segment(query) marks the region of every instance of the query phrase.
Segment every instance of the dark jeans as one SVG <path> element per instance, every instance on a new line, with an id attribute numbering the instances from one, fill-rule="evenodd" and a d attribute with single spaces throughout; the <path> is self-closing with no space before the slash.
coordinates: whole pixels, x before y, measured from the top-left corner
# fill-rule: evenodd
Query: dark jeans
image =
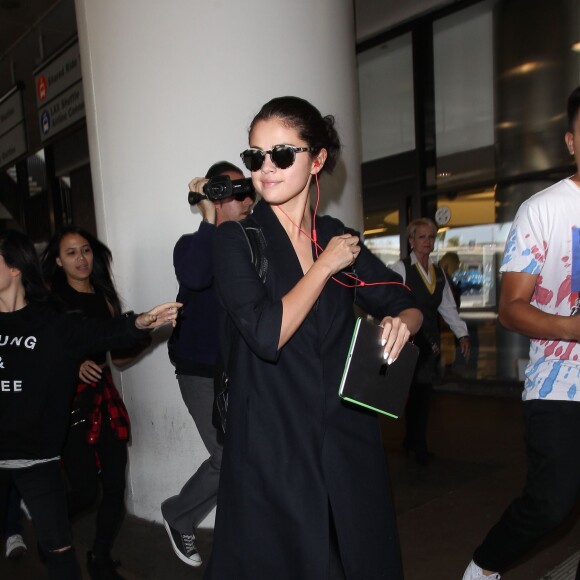
<path id="1" fill-rule="evenodd" d="M 97 511 L 95 539 L 93 545 L 93 552 L 99 556 L 108 556 L 125 514 L 125 500 L 127 449 L 127 442 L 118 440 L 106 420 L 107 415 L 103 412 L 103 420 L 99 441 L 94 445 L 89 445 L 86 440 L 86 427 L 84 423 L 71 427 L 63 453 L 64 466 L 70 488 L 67 495 L 69 515 L 73 518 L 95 505 L 99 496 L 99 478 L 102 490 L 102 496 Z M 98 472 L 95 453 L 99 453 L 100 473 Z"/>
<path id="2" fill-rule="evenodd" d="M 49 576 L 53 580 L 80 580 L 81 574 L 72 545 L 67 512 L 64 483 L 59 461 L 52 461 L 27 468 L 19 469 L 0 469 L 0 510 L 4 511 L 12 483 L 17 487 L 29 510 L 32 518 L 38 543 L 45 557 Z M 71 548 L 63 552 L 54 552 L 65 547 Z M 5 513 L 0 513 L 1 518 L 5 518 Z"/>
<path id="3" fill-rule="evenodd" d="M 11 536 L 18 534 L 22 534 L 21 518 L 22 514 L 20 507 L 21 500 L 21 496 L 16 486 L 11 484 L 6 503 L 6 508 L 4 520 L 4 526 L 3 530 L 4 534 L 4 539 L 7 539 Z"/>
<path id="4" fill-rule="evenodd" d="M 513 501 L 499 521 L 489 532 L 482 545 L 477 548 L 473 560 L 484 569 L 501 572 L 528 553 L 541 538 L 561 524 L 575 506 L 580 492 L 580 403 L 561 401 L 539 401 L 535 400 L 523 403 L 528 466 L 527 480 L 521 496 Z"/>

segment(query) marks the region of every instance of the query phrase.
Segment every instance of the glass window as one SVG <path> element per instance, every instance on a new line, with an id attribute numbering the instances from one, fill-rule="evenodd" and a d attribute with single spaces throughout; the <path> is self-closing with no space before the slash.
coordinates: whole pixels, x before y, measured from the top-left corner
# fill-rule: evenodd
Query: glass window
<path id="1" fill-rule="evenodd" d="M 462 180 L 475 180 L 488 179 L 494 177 L 494 103 L 492 6 L 490 2 L 481 2 L 469 8 L 435 21 L 433 27 L 437 169 L 437 185 L 443 186 Z"/>
<path id="2" fill-rule="evenodd" d="M 453 228 L 444 228 L 439 230 L 437 247 L 431 256 L 436 263 L 448 252 L 453 252 L 458 255 L 460 264 L 459 269 L 453 273 L 452 281 L 459 291 L 461 298 L 461 309 L 486 308 L 496 307 L 497 296 L 496 283 L 499 276 L 498 272 L 511 223 L 497 224 L 491 223 L 481 225 Z"/>
<path id="3" fill-rule="evenodd" d="M 358 60 L 363 162 L 388 156 L 415 149 L 415 138 L 413 80 L 413 63 L 411 35 L 406 34 L 360 54 Z"/>
<path id="4" fill-rule="evenodd" d="M 389 267 L 400 259 L 400 235 L 391 235 L 389 236 L 380 236 L 371 238 L 365 240 L 365 244 L 368 249 L 379 258 Z"/>

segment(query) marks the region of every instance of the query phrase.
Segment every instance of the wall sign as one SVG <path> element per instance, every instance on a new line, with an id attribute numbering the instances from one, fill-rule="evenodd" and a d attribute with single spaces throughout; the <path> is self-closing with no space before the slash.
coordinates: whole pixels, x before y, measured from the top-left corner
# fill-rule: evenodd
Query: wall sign
<path id="1" fill-rule="evenodd" d="M 0 168 L 8 165 L 27 152 L 26 132 L 25 128 L 22 96 L 22 92 L 17 86 L 0 98 Z"/>
<path id="2" fill-rule="evenodd" d="M 37 69 L 35 73 L 35 79 L 36 99 L 38 108 L 40 133 L 42 142 L 52 137 L 62 130 L 85 117 L 85 108 L 78 40 L 61 51 L 48 62 Z"/>

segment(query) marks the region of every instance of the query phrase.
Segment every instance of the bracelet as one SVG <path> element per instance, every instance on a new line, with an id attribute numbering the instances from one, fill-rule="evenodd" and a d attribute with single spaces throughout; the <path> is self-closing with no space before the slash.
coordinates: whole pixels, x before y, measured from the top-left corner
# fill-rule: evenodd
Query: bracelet
<path id="1" fill-rule="evenodd" d="M 470 341 L 469 336 L 466 335 L 459 338 L 460 343 L 462 341 Z"/>

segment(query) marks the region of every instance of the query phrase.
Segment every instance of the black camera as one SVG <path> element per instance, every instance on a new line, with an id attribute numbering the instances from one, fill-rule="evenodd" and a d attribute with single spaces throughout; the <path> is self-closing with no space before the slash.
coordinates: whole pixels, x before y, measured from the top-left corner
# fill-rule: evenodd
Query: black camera
<path id="1" fill-rule="evenodd" d="M 249 196 L 255 200 L 255 193 L 251 178 L 232 180 L 226 175 L 222 175 L 211 178 L 203 187 L 203 191 L 206 197 L 212 201 L 218 201 L 226 199 L 233 196 L 238 201 L 242 201 Z M 189 204 L 194 205 L 203 199 L 202 195 L 198 193 L 190 191 L 188 197 Z"/>

